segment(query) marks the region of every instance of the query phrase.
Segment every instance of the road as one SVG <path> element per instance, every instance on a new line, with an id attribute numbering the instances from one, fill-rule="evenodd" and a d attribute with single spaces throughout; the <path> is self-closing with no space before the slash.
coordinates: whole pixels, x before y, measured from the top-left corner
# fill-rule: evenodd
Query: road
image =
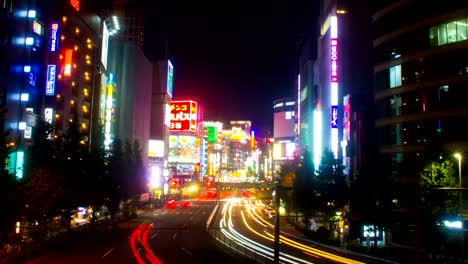
<path id="1" fill-rule="evenodd" d="M 223 250 L 212 236 L 206 232 L 206 222 L 215 206 L 216 202 L 207 200 L 195 200 L 187 207 L 181 207 L 179 203 L 175 208 L 164 208 L 147 211 L 136 219 L 120 224 L 118 228 L 106 229 L 90 232 L 81 232 L 72 240 L 24 263 L 29 264 L 58 264 L 67 263 L 71 264 L 94 263 L 127 263 L 132 264 L 137 263 L 141 264 L 146 263 L 210 263 L 217 262 L 225 264 L 234 263 L 253 263 L 252 261 L 239 255 L 234 255 Z"/>

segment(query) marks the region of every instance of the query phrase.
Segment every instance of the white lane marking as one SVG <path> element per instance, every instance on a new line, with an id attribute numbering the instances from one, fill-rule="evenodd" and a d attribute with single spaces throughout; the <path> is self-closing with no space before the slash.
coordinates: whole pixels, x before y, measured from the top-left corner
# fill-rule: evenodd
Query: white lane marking
<path id="1" fill-rule="evenodd" d="M 173 240 L 175 240 L 175 239 L 177 235 L 177 234 L 176 232 L 173 236 Z"/>
<path id="2" fill-rule="evenodd" d="M 111 248 L 108 252 L 103 255 L 102 258 L 106 257 L 106 256 L 114 250 L 114 248 Z"/>
<path id="3" fill-rule="evenodd" d="M 38 262 L 44 259 L 49 257 L 50 256 L 45 256 L 34 260 L 31 260 L 24 263 L 29 264 L 30 264 Z"/>
<path id="4" fill-rule="evenodd" d="M 157 233 L 155 233 L 152 237 L 151 235 L 151 239 L 152 239 L 159 234 Z"/>
<path id="5" fill-rule="evenodd" d="M 192 255 L 192 253 L 187 250 L 188 249 L 182 248 L 181 249 L 190 255 Z"/>

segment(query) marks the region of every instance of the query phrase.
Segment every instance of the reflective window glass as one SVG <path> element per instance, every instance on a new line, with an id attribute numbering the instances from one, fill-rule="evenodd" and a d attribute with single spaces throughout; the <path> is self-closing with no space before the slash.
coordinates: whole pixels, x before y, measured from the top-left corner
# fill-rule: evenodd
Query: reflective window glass
<path id="1" fill-rule="evenodd" d="M 455 22 L 456 23 L 457 33 L 457 41 L 462 41 L 468 39 L 467 35 L 468 28 L 467 19 L 462 19 Z"/>
<path id="2" fill-rule="evenodd" d="M 447 24 L 443 24 L 438 26 L 439 31 L 438 29 L 438 45 L 443 45 L 447 44 Z"/>
<path id="3" fill-rule="evenodd" d="M 397 65 L 389 68 L 389 76 L 390 88 L 392 88 L 403 85 L 402 84 L 401 75 L 401 65 Z"/>
<path id="4" fill-rule="evenodd" d="M 429 32 L 430 46 L 433 47 L 438 45 L 438 27 L 431 27 Z"/>
<path id="5" fill-rule="evenodd" d="M 454 21 L 447 24 L 447 42 L 450 43 L 456 42 L 457 40 L 456 22 Z"/>

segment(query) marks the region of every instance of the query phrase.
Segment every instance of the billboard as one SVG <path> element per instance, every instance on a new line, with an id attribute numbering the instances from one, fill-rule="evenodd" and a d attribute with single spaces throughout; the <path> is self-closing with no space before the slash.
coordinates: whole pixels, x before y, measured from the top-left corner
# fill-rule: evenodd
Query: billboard
<path id="1" fill-rule="evenodd" d="M 150 139 L 148 145 L 148 157 L 157 157 L 161 158 L 164 157 L 164 141 L 162 140 L 154 140 Z"/>
<path id="2" fill-rule="evenodd" d="M 103 23 L 102 42 L 101 48 L 101 62 L 105 69 L 107 68 L 108 50 L 109 36 L 109 32 L 106 23 Z"/>
<path id="3" fill-rule="evenodd" d="M 210 143 L 217 143 L 218 141 L 218 128 L 214 126 L 208 126 L 206 127 L 207 131 L 207 141 Z"/>
<path id="4" fill-rule="evenodd" d="M 197 125 L 198 121 L 197 119 L 198 107 L 196 102 L 192 101 L 173 101 L 170 106 L 171 112 L 171 119 L 169 127 L 170 131 L 186 131 L 197 132 Z"/>
<path id="5" fill-rule="evenodd" d="M 169 135 L 169 149 L 168 162 L 175 163 L 188 163 L 195 164 L 199 162 L 198 152 L 198 148 L 196 145 L 196 136 Z"/>
<path id="6" fill-rule="evenodd" d="M 167 72 L 168 70 L 167 83 L 167 94 L 172 97 L 173 91 L 173 67 L 172 63 L 168 60 L 168 67 Z"/>
<path id="7" fill-rule="evenodd" d="M 45 94 L 48 96 L 53 96 L 55 93 L 56 72 L 56 65 L 48 65 L 47 68 L 47 74 L 46 89 Z"/>
<path id="8" fill-rule="evenodd" d="M 274 113 L 274 123 L 273 134 L 274 138 L 295 137 L 295 126 L 296 120 L 295 112 L 293 111 L 285 111 L 283 112 L 278 112 Z"/>
<path id="9" fill-rule="evenodd" d="M 52 52 L 56 52 L 58 49 L 58 42 L 59 44 L 58 38 L 59 32 L 58 34 L 59 28 L 59 24 L 57 23 L 52 23 L 50 28 L 49 45 L 49 51 Z"/>
<path id="10" fill-rule="evenodd" d="M 71 75 L 72 59 L 73 50 L 71 49 L 67 49 L 65 50 L 64 63 L 64 68 L 63 72 L 64 76 L 69 76 Z"/>

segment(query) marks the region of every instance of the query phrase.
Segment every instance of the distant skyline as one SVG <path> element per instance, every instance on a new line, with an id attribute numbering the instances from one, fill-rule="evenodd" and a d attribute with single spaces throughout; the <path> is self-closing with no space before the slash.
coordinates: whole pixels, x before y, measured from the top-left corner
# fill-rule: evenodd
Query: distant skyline
<path id="1" fill-rule="evenodd" d="M 147 5 L 145 10 L 155 10 L 146 14 L 145 31 L 145 52 L 151 60 L 164 59 L 166 51 L 166 39 L 168 57 L 174 65 L 174 100 L 189 99 L 198 101 L 204 108 L 204 119 L 225 121 L 234 120 L 252 120 L 254 129 L 262 136 L 272 136 L 273 112 L 273 101 L 285 97 L 294 97 L 296 93 L 297 64 L 296 53 L 296 43 L 299 38 L 299 33 L 305 29 L 312 30 L 318 13 L 317 3 L 292 2 L 284 5 L 252 3 L 238 1 L 234 3 L 203 4 L 198 2 L 187 5 L 169 5 L 155 2 Z"/>

